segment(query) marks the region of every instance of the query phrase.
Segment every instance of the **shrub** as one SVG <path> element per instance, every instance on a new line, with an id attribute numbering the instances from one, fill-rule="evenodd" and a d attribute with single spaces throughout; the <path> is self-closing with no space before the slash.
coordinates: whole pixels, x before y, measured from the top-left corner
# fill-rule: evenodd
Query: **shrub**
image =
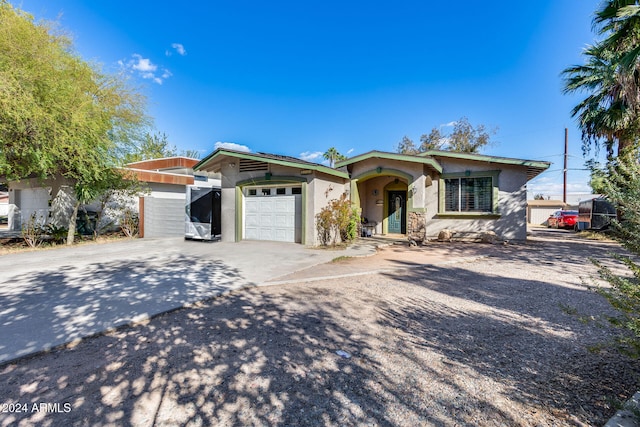
<path id="1" fill-rule="evenodd" d="M 618 158 L 609 166 L 607 175 L 603 183 L 603 188 L 607 196 L 618 208 L 621 215 L 622 221 L 613 221 L 614 237 L 636 257 L 617 255 L 613 256 L 624 264 L 631 274 L 619 275 L 597 261 L 591 260 L 599 269 L 600 277 L 610 284 L 611 288 L 599 288 L 598 292 L 605 297 L 618 312 L 617 316 L 607 319 L 615 326 L 620 328 L 622 333 L 618 340 L 621 345 L 620 350 L 636 358 L 640 356 L 640 266 L 637 262 L 637 257 L 640 253 L 640 166 L 634 150 Z"/>
<path id="2" fill-rule="evenodd" d="M 43 242 L 44 232 L 42 224 L 44 223 L 44 218 L 40 216 L 34 211 L 30 216 L 26 223 L 22 225 L 21 232 L 23 239 L 28 246 L 32 248 L 40 246 Z"/>
<path id="3" fill-rule="evenodd" d="M 50 224 L 45 227 L 44 231 L 46 235 L 50 238 L 52 242 L 57 243 L 64 243 L 67 237 L 68 232 L 67 228 L 61 226 L 57 226 L 53 224 Z"/>
<path id="4" fill-rule="evenodd" d="M 123 212 L 120 221 L 120 227 L 122 231 L 126 237 L 133 238 L 137 236 L 139 231 L 139 221 L 138 214 L 131 209 L 127 208 L 123 210 Z"/>
<path id="5" fill-rule="evenodd" d="M 316 216 L 316 227 L 318 234 L 320 244 L 326 246 L 330 244 L 335 246 L 339 237 L 342 243 L 347 243 L 352 241 L 357 237 L 358 233 L 359 216 L 356 209 L 353 208 L 350 201 L 344 193 L 340 198 L 331 200 Z"/>

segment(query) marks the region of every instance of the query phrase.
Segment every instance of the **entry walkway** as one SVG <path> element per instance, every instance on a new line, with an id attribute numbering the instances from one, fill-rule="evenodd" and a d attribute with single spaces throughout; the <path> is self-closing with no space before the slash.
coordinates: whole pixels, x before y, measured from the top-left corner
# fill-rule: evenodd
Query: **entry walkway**
<path id="1" fill-rule="evenodd" d="M 245 241 L 238 243 L 187 241 L 181 238 L 141 239 L 110 243 L 85 245 L 4 255 L 0 256 L 0 363 L 45 350 L 126 324 L 138 321 L 246 286 L 257 286 L 284 275 L 326 263 L 337 257 L 363 256 L 375 253 L 376 242 L 360 242 L 345 250 L 330 250 L 309 248 L 296 244 L 272 242 Z"/>

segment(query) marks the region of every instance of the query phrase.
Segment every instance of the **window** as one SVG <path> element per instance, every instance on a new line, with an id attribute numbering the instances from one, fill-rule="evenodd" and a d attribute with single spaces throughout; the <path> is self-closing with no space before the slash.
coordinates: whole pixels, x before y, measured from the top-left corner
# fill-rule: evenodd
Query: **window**
<path id="1" fill-rule="evenodd" d="M 292 190 L 292 194 L 294 195 L 298 194 L 302 194 L 302 188 L 300 187 L 293 187 Z"/>
<path id="2" fill-rule="evenodd" d="M 462 177 L 460 178 L 449 178 L 444 180 L 445 184 L 445 193 L 444 208 L 445 212 L 492 212 L 493 208 L 492 194 L 493 195 L 492 177 Z"/>
<path id="3" fill-rule="evenodd" d="M 271 189 L 269 188 L 263 188 L 262 190 L 262 194 L 263 196 L 267 196 L 271 195 Z"/>
<path id="4" fill-rule="evenodd" d="M 249 189 L 248 191 L 248 195 L 251 196 L 256 196 L 257 192 L 256 189 Z"/>
<path id="5" fill-rule="evenodd" d="M 279 195 L 285 195 L 286 193 L 286 188 L 277 188 L 276 190 L 276 194 Z"/>

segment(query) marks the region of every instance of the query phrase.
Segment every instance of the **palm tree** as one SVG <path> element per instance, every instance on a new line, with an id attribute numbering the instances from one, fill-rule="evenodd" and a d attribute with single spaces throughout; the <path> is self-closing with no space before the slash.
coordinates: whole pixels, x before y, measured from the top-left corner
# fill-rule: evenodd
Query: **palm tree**
<path id="1" fill-rule="evenodd" d="M 636 1 L 622 0 L 608 0 L 596 14 L 593 25 L 600 28 L 598 33 L 607 37 L 601 42 L 584 50 L 586 60 L 584 65 L 569 67 L 562 72 L 565 79 L 565 93 L 588 92 L 588 96 L 572 110 L 572 115 L 577 118 L 583 134 L 583 151 L 588 152 L 593 144 L 597 147 L 599 142 L 603 140 L 609 154 L 613 155 L 613 147 L 617 142 L 619 154 L 635 142 L 640 122 L 640 71 L 638 60 L 640 53 L 640 8 Z"/>
<path id="2" fill-rule="evenodd" d="M 612 52 L 604 50 L 599 46 L 591 46 L 583 52 L 587 59 L 584 65 L 569 67 L 562 72 L 565 79 L 564 93 L 586 92 L 590 94 L 572 110 L 572 116 L 577 118 L 582 134 L 584 151 L 588 153 L 592 144 L 596 146 L 602 139 L 609 154 L 613 154 L 614 143 L 618 143 L 618 151 L 629 145 L 629 134 L 637 115 L 623 96 L 625 89 L 615 56 Z"/>
<path id="3" fill-rule="evenodd" d="M 339 153 L 335 147 L 331 147 L 323 154 L 323 158 L 329 161 L 329 166 L 333 168 L 335 164 L 336 161 L 340 161 L 346 159 L 346 156 L 343 155 Z"/>

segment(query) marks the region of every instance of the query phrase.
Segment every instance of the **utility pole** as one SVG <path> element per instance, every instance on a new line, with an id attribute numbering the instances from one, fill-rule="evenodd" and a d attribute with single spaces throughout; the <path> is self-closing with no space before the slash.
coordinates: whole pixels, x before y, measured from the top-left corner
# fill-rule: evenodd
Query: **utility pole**
<path id="1" fill-rule="evenodd" d="M 568 128 L 565 128 L 564 154 L 564 158 L 563 181 L 563 203 L 567 204 L 567 181 L 568 159 Z"/>

